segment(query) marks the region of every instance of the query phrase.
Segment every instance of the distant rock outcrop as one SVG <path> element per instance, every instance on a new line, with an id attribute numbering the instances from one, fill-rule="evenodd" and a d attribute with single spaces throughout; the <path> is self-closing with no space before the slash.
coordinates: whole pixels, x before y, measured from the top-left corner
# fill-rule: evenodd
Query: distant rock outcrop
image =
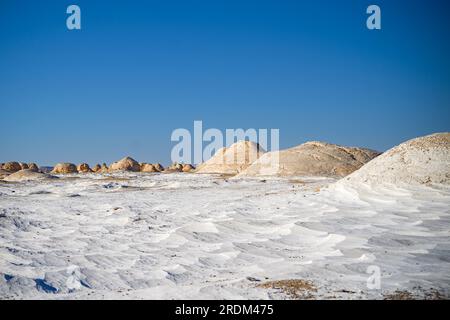
<path id="1" fill-rule="evenodd" d="M 174 162 L 176 163 L 173 163 L 163 171 L 167 172 L 165 173 L 170 172 L 182 172 L 183 166 L 184 165 Z"/>
<path id="2" fill-rule="evenodd" d="M 240 141 L 227 148 L 222 148 L 216 152 L 216 154 L 210 159 L 198 166 L 195 172 L 200 173 L 230 174 L 233 175 L 240 173 L 248 167 L 261 156 L 266 152 L 256 143 L 248 141 Z"/>
<path id="3" fill-rule="evenodd" d="M 140 171 L 140 166 L 138 162 L 137 161 L 130 157 L 126 157 L 114 163 L 112 163 L 109 167 L 109 171 L 131 171 L 136 172 Z"/>
<path id="4" fill-rule="evenodd" d="M 28 169 L 24 169 L 19 171 L 18 171 L 8 176 L 3 179 L 5 181 L 13 182 L 24 181 L 32 181 L 48 179 L 53 179 L 57 177 L 48 174 L 32 171 L 34 170 Z"/>
<path id="5" fill-rule="evenodd" d="M 100 164 L 96 164 L 92 169 L 93 172 L 97 172 L 101 170 L 101 168 Z"/>
<path id="6" fill-rule="evenodd" d="M 413 139 L 405 142 L 389 150 L 347 177 L 337 182 L 336 185 L 352 186 L 365 185 L 376 186 L 383 185 L 408 186 L 415 185 L 450 184 L 450 133 L 438 133 Z"/>
<path id="7" fill-rule="evenodd" d="M 39 170 L 39 166 L 38 168 L 37 164 L 33 163 L 29 163 L 28 166 L 29 169 L 33 171 L 38 172 Z"/>
<path id="8" fill-rule="evenodd" d="M 96 172 L 101 173 L 105 173 L 109 172 L 109 169 L 107 165 L 105 164 L 107 163 L 103 163 L 101 166 L 100 170 Z"/>
<path id="9" fill-rule="evenodd" d="M 58 163 L 53 169 L 51 172 L 51 173 L 56 174 L 65 174 L 76 173 L 78 172 L 77 168 L 74 164 L 70 163 Z"/>
<path id="10" fill-rule="evenodd" d="M 142 162 L 141 167 L 140 171 L 143 172 L 159 172 L 155 167 L 153 164 L 146 163 L 143 163 Z"/>
<path id="11" fill-rule="evenodd" d="M 20 163 L 13 161 L 15 162 L 8 162 L 4 163 L 1 169 L 11 172 L 16 172 L 22 169 Z"/>
<path id="12" fill-rule="evenodd" d="M 196 169 L 195 168 L 193 165 L 189 164 L 184 164 L 182 167 L 182 172 L 191 172 Z"/>
<path id="13" fill-rule="evenodd" d="M 87 163 L 82 163 L 77 166 L 77 171 L 80 173 L 87 173 L 92 172 L 92 171 Z"/>
<path id="14" fill-rule="evenodd" d="M 160 164 L 158 163 L 154 164 L 153 165 L 158 172 L 160 172 L 164 171 L 165 168 Z"/>
<path id="15" fill-rule="evenodd" d="M 29 169 L 29 167 L 27 163 L 19 162 L 19 164 L 21 168 L 21 170 L 28 169 Z"/>
<path id="16" fill-rule="evenodd" d="M 239 177 L 250 176 L 279 176 L 283 177 L 296 176 L 313 176 L 336 177 L 342 177 L 347 175 L 358 169 L 366 163 L 379 155 L 379 152 L 362 148 L 348 147 L 322 142 L 317 142 L 313 141 L 285 150 L 277 151 L 266 153 L 239 175 Z"/>

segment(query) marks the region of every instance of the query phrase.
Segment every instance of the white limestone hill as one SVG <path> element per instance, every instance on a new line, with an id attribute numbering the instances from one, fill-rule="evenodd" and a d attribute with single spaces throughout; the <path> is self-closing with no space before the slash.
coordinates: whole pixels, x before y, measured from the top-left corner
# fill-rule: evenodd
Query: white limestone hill
<path id="1" fill-rule="evenodd" d="M 360 169 L 347 177 L 337 182 L 338 185 L 347 186 L 357 186 L 363 184 L 371 186 L 384 185 L 393 185 L 397 186 L 414 185 L 428 185 L 437 184 L 450 185 L 450 133 L 438 133 L 413 139 L 405 142 L 389 150 L 364 166 Z"/>
<path id="2" fill-rule="evenodd" d="M 234 175 L 239 173 L 247 168 L 262 155 L 266 152 L 257 143 L 249 141 L 238 141 L 230 146 L 219 149 L 209 160 L 199 165 L 195 171 L 197 173 L 227 174 Z"/>
<path id="3" fill-rule="evenodd" d="M 324 142 L 311 141 L 289 149 L 266 153 L 245 170 L 238 175 L 238 177 L 255 176 L 277 176 L 281 177 L 306 176 L 340 177 L 345 176 L 360 168 L 366 163 L 379 155 L 379 152 L 363 148 L 349 147 L 341 146 Z"/>

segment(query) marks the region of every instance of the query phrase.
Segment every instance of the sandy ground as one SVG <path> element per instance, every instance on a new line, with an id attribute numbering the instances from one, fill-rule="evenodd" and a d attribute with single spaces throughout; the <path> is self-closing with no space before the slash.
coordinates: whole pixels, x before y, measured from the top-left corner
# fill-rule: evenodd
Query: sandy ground
<path id="1" fill-rule="evenodd" d="M 361 299 L 406 298 L 448 298 L 450 290 L 450 187 L 431 188 L 423 186 L 400 188 L 387 186 L 376 190 L 367 188 L 352 189 L 341 186 L 326 187 L 335 180 L 303 177 L 288 179 L 227 179 L 209 175 L 181 174 L 143 174 L 120 173 L 112 175 L 76 175 L 46 182 L 0 183 L 0 299 L 182 299 Z M 380 289 L 368 288 L 369 269 L 380 269 Z"/>

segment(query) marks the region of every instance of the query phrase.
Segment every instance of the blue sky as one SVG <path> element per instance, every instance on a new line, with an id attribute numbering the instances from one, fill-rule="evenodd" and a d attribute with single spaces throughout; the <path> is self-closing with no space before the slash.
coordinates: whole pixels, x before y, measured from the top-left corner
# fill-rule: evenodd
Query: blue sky
<path id="1" fill-rule="evenodd" d="M 65 161 L 110 162 L 129 154 L 140 161 L 166 163 L 170 161 L 171 131 L 177 128 L 192 128 L 194 120 L 202 120 L 205 128 L 280 128 L 280 147 L 290 147 L 312 139 L 347 145 L 368 147 L 383 151 L 407 139 L 434 132 L 450 131 L 450 22 L 448 1 L 367 1 L 363 0 L 267 1 L 185 1 L 43 1 L 1 0 L 0 5 L 0 161 L 34 161 L 42 165 Z M 377 3 L 382 9 L 382 31 L 369 31 L 366 27 L 366 7 Z M 66 7 L 78 3 L 82 12 L 82 31 L 69 31 L 66 27 Z"/>

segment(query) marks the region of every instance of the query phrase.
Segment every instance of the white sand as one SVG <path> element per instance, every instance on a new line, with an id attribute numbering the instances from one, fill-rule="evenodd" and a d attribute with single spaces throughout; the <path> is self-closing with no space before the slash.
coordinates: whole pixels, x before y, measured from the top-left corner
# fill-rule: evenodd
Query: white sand
<path id="1" fill-rule="evenodd" d="M 215 299 L 286 298 L 280 291 L 257 288 L 256 284 L 267 280 L 286 279 L 303 279 L 311 281 L 319 288 L 315 298 L 348 298 L 352 299 L 379 298 L 395 290 L 411 290 L 415 287 L 433 288 L 448 296 L 450 287 L 450 191 L 448 186 L 437 189 L 419 185 L 409 188 L 379 188 L 375 191 L 364 186 L 357 190 L 336 184 L 332 190 L 323 187 L 321 193 L 313 190 L 334 181 L 320 178 L 296 180 L 282 180 L 236 179 L 227 181 L 210 175 L 117 173 L 118 180 L 109 180 L 99 175 L 87 174 L 76 177 L 70 175 L 44 182 L 0 183 L 0 299 L 10 299 L 173 298 Z M 365 284 L 369 275 L 365 272 L 370 264 L 382 268 L 381 290 L 369 290 Z"/>

